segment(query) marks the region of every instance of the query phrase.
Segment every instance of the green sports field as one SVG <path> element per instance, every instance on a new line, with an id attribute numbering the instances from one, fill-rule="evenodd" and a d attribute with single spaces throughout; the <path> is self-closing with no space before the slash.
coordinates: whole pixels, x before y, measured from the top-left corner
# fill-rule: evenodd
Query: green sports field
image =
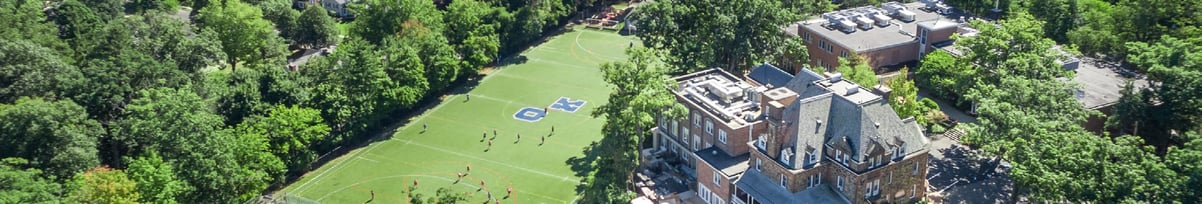
<path id="1" fill-rule="evenodd" d="M 589 113 L 605 101 L 610 90 L 600 76 L 599 63 L 625 59 L 624 50 L 633 38 L 618 35 L 611 31 L 596 31 L 579 27 L 572 31 L 553 37 L 546 42 L 522 53 L 525 59 L 490 73 L 466 95 L 461 94 L 446 97 L 439 105 L 412 119 L 407 125 L 400 127 L 390 139 L 373 143 L 328 162 L 277 193 L 276 197 L 285 196 L 290 202 L 313 203 L 363 203 L 375 196 L 373 203 L 407 203 L 407 187 L 418 181 L 417 190 L 427 197 L 433 196 L 437 188 L 448 187 L 468 194 L 470 203 L 485 203 L 489 191 L 503 203 L 568 203 L 576 199 L 575 187 L 580 181 L 567 162 L 571 157 L 582 156 L 584 147 L 601 138 L 600 129 L 604 119 L 590 117 Z M 534 122 L 524 121 L 516 118 L 535 119 L 547 107 L 551 107 L 542 118 Z M 506 189 L 512 187 L 515 194 L 506 198 Z M 462 180 L 456 179 L 459 172 L 469 173 Z M 514 115 L 527 106 L 526 115 Z M 428 130 L 423 131 L 423 124 L 428 125 Z M 471 168 L 470 174 L 466 169 L 469 164 Z"/>

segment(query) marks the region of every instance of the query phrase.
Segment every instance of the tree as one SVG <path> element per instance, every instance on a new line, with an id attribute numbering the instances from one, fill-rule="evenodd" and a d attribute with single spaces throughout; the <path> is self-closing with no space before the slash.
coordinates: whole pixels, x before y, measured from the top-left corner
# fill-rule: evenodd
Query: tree
<path id="1" fill-rule="evenodd" d="M 976 75 L 979 71 L 977 67 L 964 64 L 957 57 L 942 51 L 937 51 L 929 54 L 922 59 L 918 68 L 915 73 L 917 79 L 916 84 L 923 89 L 938 97 L 947 99 L 958 102 L 964 102 L 962 89 L 971 88 L 976 85 Z"/>
<path id="2" fill-rule="evenodd" d="M 266 137 L 252 134 L 240 134 L 230 129 L 222 129 L 223 124 L 220 116 L 212 113 L 212 105 L 186 87 L 184 88 L 155 88 L 139 92 L 142 97 L 133 100 L 123 113 L 129 117 L 119 121 L 112 131 L 128 150 L 124 155 L 141 155 L 157 152 L 161 154 L 165 160 L 170 161 L 179 178 L 187 182 L 189 190 L 176 199 L 181 203 L 210 202 L 241 202 L 253 197 L 284 172 L 283 163 L 269 152 Z"/>
<path id="3" fill-rule="evenodd" d="M 729 70 L 744 70 L 755 64 L 780 56 L 783 51 L 786 35 L 779 26 L 798 21 L 800 17 L 789 9 L 780 9 L 783 5 L 777 0 L 726 1 L 722 0 L 666 0 L 651 2 L 641 6 L 633 18 L 637 20 L 639 28 L 638 36 L 648 47 L 665 50 L 668 55 L 667 61 L 671 64 L 680 67 L 682 72 L 710 67 L 723 67 Z M 703 43 L 696 39 L 706 39 Z"/>
<path id="4" fill-rule="evenodd" d="M 405 24 L 412 28 L 422 27 L 436 33 L 442 33 L 444 25 L 442 23 L 442 13 L 434 5 L 433 1 L 415 0 L 366 0 L 361 3 L 369 6 L 365 6 L 355 11 L 356 18 L 350 29 L 351 35 L 357 37 L 361 38 L 372 44 L 381 44 L 386 37 L 398 34 L 405 30 Z"/>
<path id="5" fill-rule="evenodd" d="M 53 50 L 57 53 L 64 55 L 71 55 L 71 48 L 57 37 L 58 30 L 53 22 L 41 20 L 48 18 L 43 11 L 43 1 L 31 0 L 13 0 L 11 1 L 0 1 L 0 21 L 0 39 L 26 39 L 33 43 Z"/>
<path id="6" fill-rule="evenodd" d="M 922 107 L 917 97 L 918 90 L 913 81 L 909 79 L 909 68 L 904 67 L 896 73 L 899 74 L 888 81 L 884 84 L 892 90 L 888 96 L 888 102 L 900 118 L 914 117 L 921 124 L 927 124 L 928 122 L 924 116 L 926 112 Z"/>
<path id="7" fill-rule="evenodd" d="M 79 0 L 83 3 L 94 10 L 99 17 L 105 22 L 111 21 L 120 18 L 124 13 L 124 0 Z"/>
<path id="8" fill-rule="evenodd" d="M 341 134 L 346 132 L 357 133 L 364 130 L 379 119 L 384 112 L 379 111 L 381 98 L 387 95 L 385 91 L 392 82 L 382 66 L 381 60 L 373 45 L 362 39 L 353 38 L 340 44 L 338 51 L 313 63 L 301 72 L 309 78 L 313 96 L 306 106 L 316 108 L 322 111 L 321 115 L 331 128 L 335 136 L 327 138 L 326 144 L 339 144 L 343 136 L 354 134 Z"/>
<path id="9" fill-rule="evenodd" d="M 226 125 L 236 125 L 242 122 L 245 118 L 266 113 L 271 108 L 270 104 L 263 103 L 260 84 L 261 73 L 257 70 L 253 69 L 248 69 L 236 74 L 221 72 L 213 72 L 207 73 L 204 96 L 212 99 L 216 102 L 216 113 L 224 117 Z"/>
<path id="10" fill-rule="evenodd" d="M 237 64 L 241 62 L 254 63 L 271 63 L 281 59 L 284 55 L 284 48 L 283 39 L 276 35 L 271 22 L 262 18 L 262 14 L 259 9 L 237 0 L 230 0 L 223 4 L 214 3 L 200 10 L 200 18 L 203 22 L 202 27 L 216 32 L 221 42 L 222 49 L 226 55 L 226 60 L 232 71 L 236 71 Z"/>
<path id="11" fill-rule="evenodd" d="M 104 24 L 104 20 L 99 16 L 87 5 L 76 0 L 68 0 L 60 3 L 51 10 L 50 18 L 58 27 L 58 36 L 62 39 L 72 41 L 77 38 L 82 37 L 100 28 Z M 75 42 L 71 42 L 73 47 L 82 47 Z"/>
<path id="12" fill-rule="evenodd" d="M 170 12 L 175 12 L 179 5 L 178 0 L 134 0 L 129 6 L 136 12 L 144 12 L 152 10 L 158 10 Z"/>
<path id="13" fill-rule="evenodd" d="M 308 167 L 317 157 L 317 153 L 314 149 L 315 145 L 330 132 L 330 129 L 322 119 L 319 110 L 294 106 L 285 106 L 281 105 L 272 109 L 267 117 L 258 116 L 247 120 L 238 126 L 244 134 L 253 134 L 266 136 L 270 145 L 270 151 L 284 162 L 290 173 L 298 173 L 306 171 Z"/>
<path id="14" fill-rule="evenodd" d="M 665 65 L 655 51 L 647 48 L 631 48 L 626 51 L 630 58 L 625 62 L 608 62 L 601 65 L 603 77 L 613 88 L 607 103 L 600 106 L 591 114 L 595 117 L 603 117 L 607 120 L 601 131 L 605 136 L 599 143 L 595 143 L 589 147 L 599 153 L 598 158 L 591 168 L 591 172 L 582 184 L 582 201 L 590 203 L 626 203 L 634 196 L 629 183 L 633 176 L 632 170 L 637 166 L 642 139 L 649 133 L 644 128 L 652 127 L 658 117 L 677 118 L 685 115 L 684 107 L 677 102 L 668 88 L 675 87 L 674 82 L 667 77 Z"/>
<path id="15" fill-rule="evenodd" d="M 262 10 L 263 18 L 273 23 L 281 38 L 292 40 L 298 28 L 297 20 L 301 14 L 301 12 L 294 9 L 292 5 L 293 1 L 285 0 L 273 0 L 269 1 L 260 2 L 256 5 Z"/>
<path id="16" fill-rule="evenodd" d="M 127 158 L 128 166 L 126 170 L 129 178 L 138 184 L 136 189 L 140 197 L 138 201 L 145 203 L 155 203 L 170 204 L 177 203 L 176 198 L 188 190 L 187 183 L 178 179 L 170 163 L 165 162 L 156 151 L 151 151 L 141 156 L 134 158 Z"/>
<path id="17" fill-rule="evenodd" d="M 57 192 L 59 192 L 60 185 L 48 179 L 44 179 L 41 171 L 36 168 L 24 168 L 29 163 L 25 160 L 20 158 L 4 158 L 0 160 L 0 182 L 0 199 L 0 203 L 59 203 Z"/>
<path id="18" fill-rule="evenodd" d="M 99 123 L 93 120 L 89 119 L 83 108 L 69 101 L 47 101 L 37 98 L 23 98 L 13 105 L 0 105 L 0 132 L 0 146 L 5 146 L 6 151 L 0 151 L 0 158 L 17 157 L 28 159 L 30 167 L 44 169 L 46 174 L 55 178 L 65 180 L 70 178 L 76 174 L 99 164 L 99 159 L 97 155 L 97 140 L 104 132 Z"/>
<path id="19" fill-rule="evenodd" d="M 64 98 L 77 91 L 78 86 L 82 84 L 83 76 L 77 68 L 67 63 L 54 51 L 27 41 L 19 40 L 14 41 L 6 40 L 0 40 L 0 103 L 11 103 L 16 101 L 18 97 L 41 97 L 53 100 Z"/>
<path id="20" fill-rule="evenodd" d="M 333 19 L 327 14 L 326 10 L 317 5 L 313 5 L 307 7 L 296 20 L 297 28 L 291 37 L 295 43 L 311 48 L 320 47 L 327 47 L 336 44 L 340 35 Z"/>
<path id="21" fill-rule="evenodd" d="M 845 58 L 839 58 L 840 65 L 835 72 L 842 73 L 844 78 L 853 82 L 863 87 L 870 88 L 879 84 L 879 79 L 877 79 L 874 71 L 865 61 L 862 57 L 857 56 L 853 59 L 849 60 Z"/>
<path id="22" fill-rule="evenodd" d="M 436 194 L 435 197 L 431 197 L 427 203 L 435 203 L 439 204 L 448 203 L 461 203 L 468 202 L 468 196 L 463 193 L 458 193 L 449 188 L 443 187 L 436 190 Z"/>
<path id="23" fill-rule="evenodd" d="M 445 35 L 451 45 L 455 45 L 457 52 L 464 57 L 462 74 L 469 75 L 477 73 L 480 68 L 494 59 L 500 48 L 500 39 L 497 32 L 501 25 L 496 22 L 488 22 L 490 9 L 486 3 L 474 0 L 452 1 L 444 17 L 447 27 Z"/>
<path id="24" fill-rule="evenodd" d="M 982 70 L 989 70 L 982 79 L 986 82 L 993 83 L 997 82 L 998 76 L 1015 75 L 1031 79 L 1050 80 L 1061 77 L 1071 78 L 1074 73 L 1061 67 L 1055 60 L 1064 58 L 1063 54 L 1053 49 L 1054 42 L 1040 35 L 1044 23 L 1023 12 L 1001 21 L 997 25 L 981 21 L 972 21 L 971 26 L 980 30 L 979 36 L 958 39 L 956 46 L 961 50 L 966 50 L 960 60 L 965 60 L 963 64 L 977 66 Z"/>
<path id="25" fill-rule="evenodd" d="M 71 202 L 88 203 L 92 202 L 99 203 L 128 204 L 138 203 L 139 198 L 139 192 L 135 190 L 137 185 L 135 181 L 130 179 L 124 171 L 111 169 L 106 167 L 97 167 L 87 171 L 76 175 L 68 186 L 70 190 L 68 198 Z"/>

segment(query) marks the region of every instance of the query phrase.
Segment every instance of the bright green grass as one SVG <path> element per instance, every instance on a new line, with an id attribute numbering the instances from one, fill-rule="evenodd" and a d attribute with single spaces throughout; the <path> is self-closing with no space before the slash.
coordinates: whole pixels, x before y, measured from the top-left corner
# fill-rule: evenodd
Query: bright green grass
<path id="1" fill-rule="evenodd" d="M 290 201 L 308 200 L 324 203 L 362 203 L 370 198 L 370 191 L 376 192 L 375 203 L 405 203 L 407 187 L 417 178 L 420 182 L 418 190 L 429 198 L 437 188 L 446 187 L 469 193 L 471 203 L 481 203 L 487 199 L 486 192 L 492 192 L 494 196 L 505 197 L 507 186 L 515 189 L 515 195 L 500 202 L 505 203 L 567 203 L 576 199 L 575 187 L 580 181 L 566 161 L 571 157 L 583 155 L 583 147 L 601 138 L 600 129 L 603 119 L 589 117 L 589 113 L 605 101 L 610 90 L 600 76 L 599 62 L 625 59 L 624 50 L 632 39 L 609 32 L 577 28 L 523 53 L 527 62 L 504 67 L 488 76 L 470 92 L 470 101 L 463 95 L 450 96 L 436 107 L 411 120 L 409 124 L 399 128 L 392 138 L 355 150 L 309 173 L 280 192 L 286 193 Z M 553 110 L 542 120 L 532 123 L 513 119 L 513 113 L 524 107 L 546 107 L 562 96 L 588 102 L 575 113 Z M 481 141 L 481 135 L 486 131 L 491 139 L 495 128 L 499 133 L 491 149 L 487 151 L 487 143 Z M 456 172 L 463 172 L 469 163 L 472 168 L 471 174 L 456 184 Z M 553 125 L 556 133 L 540 146 L 540 137 L 549 134 Z M 478 191 L 481 179 L 486 182 L 487 189 Z M 429 131 L 422 133 L 422 124 L 429 124 Z M 521 142 L 515 143 L 515 134 L 522 134 Z"/>

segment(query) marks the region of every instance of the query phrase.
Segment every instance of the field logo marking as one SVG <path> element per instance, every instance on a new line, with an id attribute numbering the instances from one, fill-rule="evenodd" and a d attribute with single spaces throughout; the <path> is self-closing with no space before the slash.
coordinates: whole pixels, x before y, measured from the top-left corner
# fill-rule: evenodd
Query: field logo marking
<path id="1" fill-rule="evenodd" d="M 576 100 L 574 101 L 566 97 L 561 97 L 552 104 L 551 104 L 549 108 L 559 110 L 566 112 L 573 113 L 575 112 L 587 102 L 584 100 Z"/>
<path id="2" fill-rule="evenodd" d="M 536 122 L 540 120 L 545 117 L 546 113 L 543 109 L 532 107 L 524 107 L 516 112 L 513 117 L 518 120 L 529 122 Z"/>

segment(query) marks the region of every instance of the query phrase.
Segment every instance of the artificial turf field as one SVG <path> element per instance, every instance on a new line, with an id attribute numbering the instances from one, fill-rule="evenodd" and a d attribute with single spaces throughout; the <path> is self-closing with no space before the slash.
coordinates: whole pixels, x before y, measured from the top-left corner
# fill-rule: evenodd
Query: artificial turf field
<path id="1" fill-rule="evenodd" d="M 633 37 L 621 36 L 611 31 L 599 31 L 577 27 L 571 31 L 552 37 L 547 41 L 522 53 L 526 60 L 499 68 L 486 76 L 467 94 L 449 95 L 437 106 L 411 119 L 390 138 L 352 151 L 307 174 L 276 194 L 296 203 L 363 203 L 374 197 L 373 203 L 407 203 L 408 188 L 417 180 L 417 191 L 427 197 L 434 196 L 436 188 L 448 187 L 468 195 L 470 203 L 488 203 L 487 191 L 504 203 L 570 203 L 577 198 L 575 188 L 581 179 L 570 169 L 569 158 L 583 156 L 583 148 L 601 137 L 600 130 L 604 119 L 590 117 L 592 110 L 605 102 L 610 91 L 599 72 L 599 63 L 626 59 L 624 52 Z M 534 119 L 545 107 L 552 107 L 540 120 L 533 122 L 518 120 L 515 113 L 527 106 Z M 562 97 L 585 102 L 582 106 L 551 106 Z M 515 194 L 506 198 L 506 190 L 512 186 Z M 469 173 L 457 182 L 458 172 Z M 574 107 L 579 107 L 573 112 L 566 112 Z M 428 125 L 428 130 L 423 131 L 423 124 Z M 539 140 L 547 135 L 545 143 Z M 489 149 L 488 140 L 494 142 Z M 481 140 L 486 132 L 488 139 Z M 470 164 L 471 172 L 465 171 Z"/>

